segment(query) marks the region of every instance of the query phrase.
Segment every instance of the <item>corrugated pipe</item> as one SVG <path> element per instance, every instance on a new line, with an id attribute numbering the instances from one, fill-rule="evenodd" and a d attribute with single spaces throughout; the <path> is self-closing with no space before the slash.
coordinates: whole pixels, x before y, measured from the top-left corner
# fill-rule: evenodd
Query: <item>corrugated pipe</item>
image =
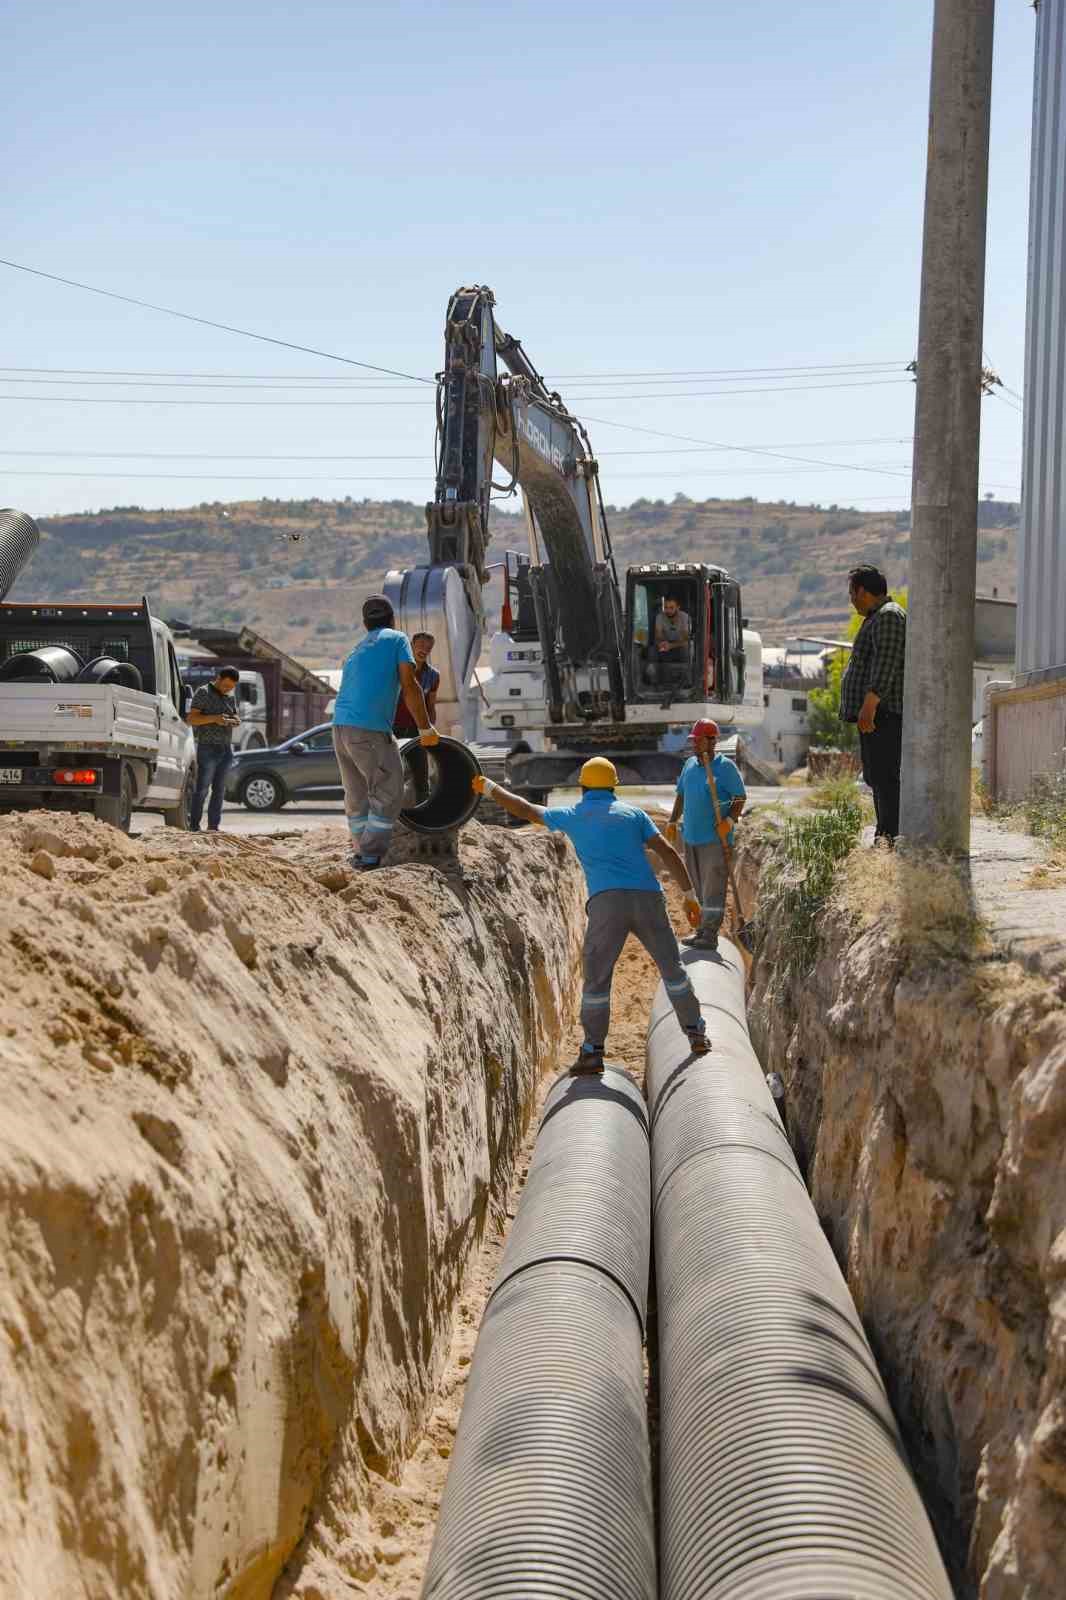
<path id="1" fill-rule="evenodd" d="M 693 1060 L 661 987 L 654 1003 L 649 1031 L 647 1092 L 652 1116 L 652 1177 L 659 1347 L 660 1441 L 659 1547 L 661 1600 L 951 1600 L 951 1588 L 883 1386 L 849 1291 L 816 1216 L 747 1033 L 742 961 L 725 939 L 719 956 L 686 962 L 713 1040 L 711 1055 Z"/>
<path id="2" fill-rule="evenodd" d="M 470 749 L 460 741 L 443 735 L 436 746 L 423 749 L 416 737 L 400 746 L 405 776 L 405 806 L 399 815 L 407 827 L 419 834 L 435 834 L 461 827 L 473 815 L 480 803 L 480 797 L 470 788 L 473 777 L 481 772 L 480 764 Z"/>
<path id="3" fill-rule="evenodd" d="M 422 1591 L 424 1600 L 652 1600 L 656 1593 L 655 1548 L 644 1369 L 642 1352 L 650 1246 L 650 1196 L 647 1115 L 639 1090 L 626 1073 L 608 1068 L 602 1078 L 563 1076 L 549 1093 L 526 1184 L 477 1341 L 434 1543 Z"/>
<path id="4" fill-rule="evenodd" d="M 6 597 L 39 544 L 40 535 L 38 527 L 34 520 L 24 513 L 9 509 L 0 509 L 0 601 Z"/>

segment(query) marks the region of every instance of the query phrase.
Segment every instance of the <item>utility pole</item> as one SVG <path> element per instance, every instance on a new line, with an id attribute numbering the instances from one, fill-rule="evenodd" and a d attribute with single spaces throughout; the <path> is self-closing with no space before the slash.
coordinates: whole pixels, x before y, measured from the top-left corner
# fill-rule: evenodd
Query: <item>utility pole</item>
<path id="1" fill-rule="evenodd" d="M 957 854 L 968 853 L 970 836 L 971 727 L 985 256 L 994 0 L 935 0 L 918 351 L 902 766 L 901 833 L 910 840 Z"/>

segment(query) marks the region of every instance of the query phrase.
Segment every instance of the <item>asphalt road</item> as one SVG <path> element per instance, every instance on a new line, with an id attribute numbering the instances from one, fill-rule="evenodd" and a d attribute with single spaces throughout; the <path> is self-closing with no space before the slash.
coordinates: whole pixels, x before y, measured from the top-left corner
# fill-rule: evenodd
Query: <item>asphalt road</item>
<path id="1" fill-rule="evenodd" d="M 240 835 L 266 835 L 308 829 L 333 823 L 343 827 L 344 816 L 342 803 L 325 801 L 316 803 L 289 803 L 280 812 L 254 813 L 237 804 L 226 803 L 221 828 Z M 621 797 L 644 808 L 670 809 L 674 792 L 670 786 L 620 790 Z M 749 803 L 754 806 L 776 803 L 793 804 L 805 793 L 802 787 L 753 787 L 748 790 Z M 157 814 L 135 812 L 131 833 L 138 835 L 163 826 L 163 818 Z M 553 804 L 569 803 L 577 798 L 577 791 L 553 791 Z"/>

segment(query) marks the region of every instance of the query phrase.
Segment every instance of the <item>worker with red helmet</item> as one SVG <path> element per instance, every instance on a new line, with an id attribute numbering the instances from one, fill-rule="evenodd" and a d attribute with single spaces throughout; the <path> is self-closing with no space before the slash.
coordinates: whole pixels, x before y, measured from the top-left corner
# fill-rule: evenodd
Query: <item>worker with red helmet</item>
<path id="1" fill-rule="evenodd" d="M 742 815 L 747 792 L 740 771 L 732 760 L 715 752 L 720 729 L 712 719 L 697 720 L 691 733 L 695 754 L 688 759 L 679 777 L 674 807 L 665 832 L 671 843 L 677 841 L 679 826 L 688 873 L 701 906 L 700 928 L 684 943 L 696 949 L 717 950 L 720 927 L 724 917 L 727 881 L 726 847 L 733 849 L 733 823 Z M 704 757 L 707 761 L 717 797 L 720 817 L 716 813 Z"/>

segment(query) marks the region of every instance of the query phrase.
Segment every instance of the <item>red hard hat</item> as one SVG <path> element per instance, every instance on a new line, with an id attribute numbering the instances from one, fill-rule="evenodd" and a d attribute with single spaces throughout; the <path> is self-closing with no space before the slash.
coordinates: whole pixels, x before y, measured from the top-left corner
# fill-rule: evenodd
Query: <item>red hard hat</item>
<path id="1" fill-rule="evenodd" d="M 711 719 L 700 719 L 694 723 L 691 732 L 692 739 L 704 738 L 717 739 L 720 733 L 719 725 Z"/>

